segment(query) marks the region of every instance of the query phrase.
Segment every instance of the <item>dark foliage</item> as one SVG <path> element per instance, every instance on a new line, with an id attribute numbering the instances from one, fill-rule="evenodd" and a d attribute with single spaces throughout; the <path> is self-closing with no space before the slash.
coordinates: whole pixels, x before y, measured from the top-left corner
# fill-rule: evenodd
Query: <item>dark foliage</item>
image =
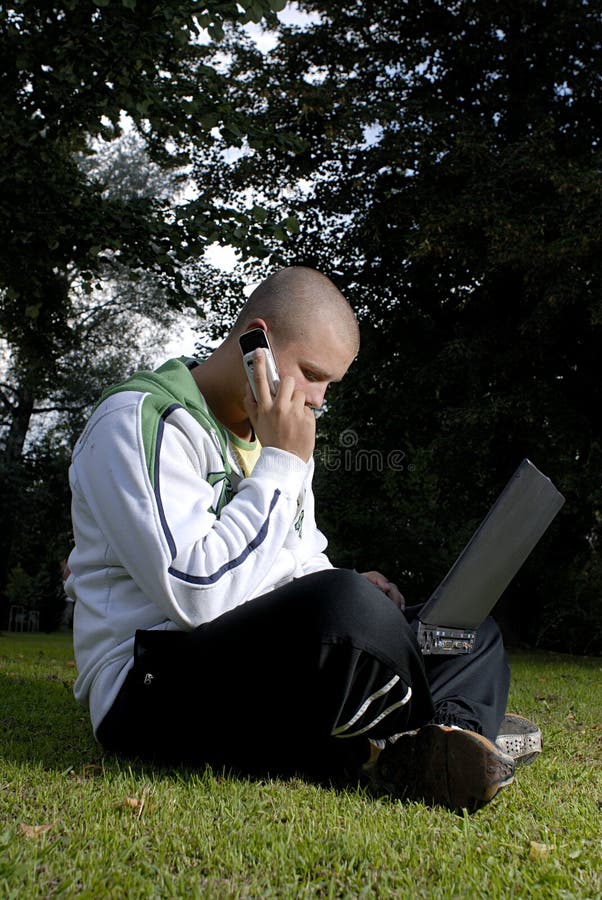
<path id="1" fill-rule="evenodd" d="M 430 3 L 302 3 L 303 9 L 319 14 L 313 26 L 283 29 L 281 43 L 267 58 L 233 38 L 233 98 L 259 122 L 295 131 L 306 149 L 294 156 L 277 149 L 252 153 L 207 174 L 226 199 L 244 187 L 277 205 L 284 189 L 295 196 L 301 232 L 289 245 L 287 261 L 313 265 L 334 276 L 354 305 L 363 324 L 363 351 L 321 423 L 321 458 L 338 450 L 339 467 L 318 467 L 317 483 L 323 527 L 330 537 L 332 558 L 344 565 L 379 568 L 401 583 L 410 600 L 421 600 L 435 586 L 520 460 L 526 455 L 555 480 L 567 498 L 566 506 L 497 609 L 513 639 L 586 653 L 602 651 L 602 583 L 599 563 L 602 471 L 599 361 L 602 314 L 602 158 L 600 147 L 602 13 L 598 4 L 575 0 L 560 4 L 511 2 Z M 379 468 L 372 451 L 403 451 L 402 465 Z M 352 453 L 342 453 L 341 441 L 350 428 L 358 437 Z"/>
<path id="2" fill-rule="evenodd" d="M 38 410 L 49 408 L 72 419 L 89 405 L 102 375 L 115 369 L 110 325 L 118 343 L 129 310 L 158 315 L 159 307 L 196 306 L 196 299 L 186 286 L 185 266 L 216 239 L 234 244 L 245 254 L 261 252 L 264 234 L 273 235 L 280 224 L 254 218 L 206 199 L 202 191 L 189 201 L 175 192 L 190 161 L 190 148 L 212 145 L 212 129 L 252 136 L 257 146 L 272 139 L 226 101 L 219 68 L 208 63 L 210 39 L 220 40 L 225 22 L 272 19 L 282 0 L 211 0 L 207 5 L 190 0 L 158 3 L 147 0 L 58 0 L 46 4 L 17 0 L 0 8 L 0 333 L 4 377 L 0 386 L 0 486 L 4 503 L 0 520 L 0 596 L 12 570 L 43 580 L 40 592 L 49 597 L 46 575 L 65 553 L 63 529 L 67 513 L 64 464 L 58 480 L 52 469 L 52 454 L 40 455 L 31 425 Z M 173 185 L 169 195 L 131 185 L 119 190 L 87 159 L 101 146 L 121 137 L 124 114 L 147 158 Z M 54 543 L 51 517 L 43 520 L 47 490 L 55 489 L 60 534 Z M 118 296 L 97 298 L 104 284 L 111 284 Z M 283 134 L 277 140 L 287 147 L 291 142 Z"/>

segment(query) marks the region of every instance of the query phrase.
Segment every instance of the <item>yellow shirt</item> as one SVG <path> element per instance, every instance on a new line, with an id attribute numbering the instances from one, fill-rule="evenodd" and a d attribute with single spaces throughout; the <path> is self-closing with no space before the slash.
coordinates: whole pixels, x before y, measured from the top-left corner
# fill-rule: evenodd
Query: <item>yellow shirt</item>
<path id="1" fill-rule="evenodd" d="M 260 454 L 262 448 L 260 443 L 257 438 L 251 442 L 245 441 L 230 432 L 229 433 L 229 439 L 244 476 L 247 477 L 251 474 Z"/>

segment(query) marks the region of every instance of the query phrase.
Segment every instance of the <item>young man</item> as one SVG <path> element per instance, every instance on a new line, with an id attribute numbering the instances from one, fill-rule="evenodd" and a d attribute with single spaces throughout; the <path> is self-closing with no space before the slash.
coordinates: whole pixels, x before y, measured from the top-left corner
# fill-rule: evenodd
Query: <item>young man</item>
<path id="1" fill-rule="evenodd" d="M 75 542 L 67 590 L 75 600 L 74 642 L 78 669 L 75 696 L 89 707 L 95 735 L 108 750 L 164 760 L 223 764 L 251 772 L 304 772 L 315 777 L 364 779 L 377 789 L 454 808 L 477 808 L 513 779 L 514 761 L 494 743 L 505 709 L 510 676 L 499 632 L 489 619 L 480 630 L 474 654 L 423 661 L 399 589 L 378 572 L 358 573 L 334 568 L 325 555 L 326 540 L 316 527 L 312 490 L 315 408 L 321 407 L 329 383 L 342 379 L 359 349 L 359 331 L 353 312 L 336 287 L 323 274 L 294 266 L 277 272 L 256 289 L 243 309 L 231 334 L 207 361 L 171 360 L 154 373 L 142 372 L 104 394 L 74 450 L 71 478 Z M 274 397 L 270 391 L 262 351 L 255 355 L 256 401 L 249 387 L 238 342 L 241 332 L 262 327 L 271 342 L 281 383 Z"/>

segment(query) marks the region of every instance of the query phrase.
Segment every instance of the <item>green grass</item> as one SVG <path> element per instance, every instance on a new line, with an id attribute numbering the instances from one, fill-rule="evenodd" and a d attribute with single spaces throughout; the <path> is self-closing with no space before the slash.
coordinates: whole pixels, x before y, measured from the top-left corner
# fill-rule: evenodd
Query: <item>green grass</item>
<path id="1" fill-rule="evenodd" d="M 357 897 L 598 898 L 602 896 L 602 661 L 551 654 L 514 654 L 511 708 L 537 720 L 544 732 L 546 749 L 535 765 L 520 770 L 515 783 L 490 805 L 472 816 L 370 797 L 361 791 L 339 792 L 301 781 L 250 781 L 207 769 L 196 772 L 126 764 L 106 757 L 92 739 L 85 712 L 76 706 L 71 691 L 75 674 L 68 635 L 0 635 L 0 898 L 85 897 L 95 898 L 198 897 Z M 35 826 L 50 826 L 36 834 Z"/>

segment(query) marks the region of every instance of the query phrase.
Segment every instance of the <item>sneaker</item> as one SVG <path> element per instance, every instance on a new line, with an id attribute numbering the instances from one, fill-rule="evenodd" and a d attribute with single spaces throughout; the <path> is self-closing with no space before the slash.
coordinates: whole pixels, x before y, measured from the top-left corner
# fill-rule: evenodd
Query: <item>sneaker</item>
<path id="1" fill-rule="evenodd" d="M 500 727 L 500 732 L 496 739 L 496 745 L 505 753 L 513 758 L 516 766 L 527 765 L 531 764 L 541 752 L 543 747 L 543 740 L 541 731 L 535 724 L 526 718 L 518 715 L 509 713 L 505 717 Z"/>
<path id="2" fill-rule="evenodd" d="M 373 762 L 369 773 L 374 787 L 405 800 L 420 801 L 454 810 L 466 809 L 473 811 L 491 800 L 504 787 L 514 780 L 514 759 L 484 737 L 474 732 L 447 726 L 431 724 L 415 731 L 403 733 L 394 743 L 388 743 Z"/>

